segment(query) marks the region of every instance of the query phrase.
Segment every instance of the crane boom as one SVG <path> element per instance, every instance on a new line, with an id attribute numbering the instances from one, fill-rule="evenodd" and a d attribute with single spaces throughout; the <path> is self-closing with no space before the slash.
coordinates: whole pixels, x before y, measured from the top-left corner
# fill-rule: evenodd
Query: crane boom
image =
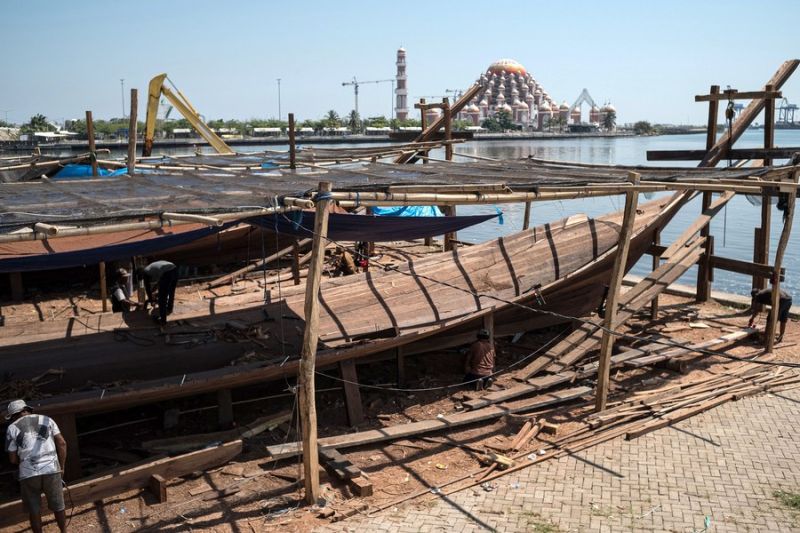
<path id="1" fill-rule="evenodd" d="M 174 91 L 164 86 L 164 81 L 168 80 L 166 72 L 153 77 L 149 84 L 144 144 L 141 156 L 150 156 L 152 152 L 159 101 L 162 94 L 187 120 L 200 136 L 204 138 L 218 153 L 225 154 L 235 153 L 201 118 L 199 114 L 182 92 L 173 85 Z"/>
<path id="2" fill-rule="evenodd" d="M 352 80 L 347 82 L 342 82 L 341 86 L 354 86 L 354 91 L 355 105 L 354 109 L 357 115 L 359 111 L 358 106 L 358 101 L 359 87 L 361 84 L 374 83 L 394 82 L 394 79 L 373 80 L 365 81 L 360 81 L 354 76 Z"/>

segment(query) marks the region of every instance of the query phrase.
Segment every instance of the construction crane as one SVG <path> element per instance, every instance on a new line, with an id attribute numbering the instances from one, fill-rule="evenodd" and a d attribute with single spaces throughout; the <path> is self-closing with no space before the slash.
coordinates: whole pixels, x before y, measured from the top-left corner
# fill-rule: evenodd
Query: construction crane
<path id="1" fill-rule="evenodd" d="M 795 121 L 794 113 L 798 110 L 798 106 L 789 102 L 787 98 L 783 98 L 780 102 L 780 106 L 778 108 L 778 115 L 776 123 L 780 125 L 793 125 Z"/>
<path id="2" fill-rule="evenodd" d="M 586 103 L 592 108 L 597 107 L 596 103 L 591 96 L 586 88 L 584 88 L 575 102 L 570 109 L 571 110 L 578 108 L 584 103 Z"/>
<path id="3" fill-rule="evenodd" d="M 354 86 L 355 107 L 355 111 L 357 115 L 359 113 L 358 98 L 359 90 L 359 86 L 363 84 L 377 84 L 381 83 L 390 82 L 394 83 L 395 79 L 372 80 L 368 81 L 358 81 L 354 75 L 352 81 L 346 82 L 342 82 L 342 86 Z"/>
<path id="4" fill-rule="evenodd" d="M 202 137 L 220 154 L 231 154 L 235 152 L 204 122 L 201 116 L 184 95 L 169 79 L 166 73 L 161 73 L 150 80 L 149 87 L 144 143 L 142 155 L 146 157 L 151 155 L 155 133 L 156 121 L 161 95 L 165 97 L 187 120 L 198 133 Z M 174 90 L 164 86 L 164 80 L 168 81 Z"/>

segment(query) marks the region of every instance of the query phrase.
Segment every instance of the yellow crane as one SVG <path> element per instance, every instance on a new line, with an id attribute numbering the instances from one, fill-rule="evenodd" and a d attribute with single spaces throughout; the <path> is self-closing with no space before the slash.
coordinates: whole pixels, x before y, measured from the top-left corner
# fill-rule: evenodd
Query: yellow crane
<path id="1" fill-rule="evenodd" d="M 142 156 L 150 156 L 152 151 L 159 102 L 162 95 L 181 113 L 197 132 L 203 138 L 220 154 L 231 154 L 235 153 L 201 118 L 199 114 L 186 97 L 168 78 L 166 72 L 153 77 L 149 84 L 144 144 Z M 165 80 L 170 82 L 174 90 L 164 85 Z"/>

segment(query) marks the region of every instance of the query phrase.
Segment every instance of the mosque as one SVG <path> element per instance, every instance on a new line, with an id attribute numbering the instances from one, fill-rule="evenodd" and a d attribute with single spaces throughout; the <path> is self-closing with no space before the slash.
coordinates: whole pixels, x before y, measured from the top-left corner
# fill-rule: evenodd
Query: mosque
<path id="1" fill-rule="evenodd" d="M 506 112 L 514 124 L 525 130 L 546 130 L 553 118 L 558 117 L 562 125 L 601 125 L 608 113 L 616 113 L 616 109 L 609 103 L 599 107 L 584 88 L 575 103 L 570 105 L 565 101 L 559 105 L 522 64 L 512 59 L 501 59 L 492 63 L 477 81 L 482 89 L 456 117 L 471 122 L 473 126 L 480 126 L 484 120 L 495 116 L 502 111 Z M 397 99 L 398 117 L 407 115 L 407 103 L 406 50 L 400 49 L 397 56 Z M 588 105 L 588 124 L 582 120 L 582 104 Z M 426 118 L 429 123 L 437 117 L 438 110 L 430 109 Z"/>

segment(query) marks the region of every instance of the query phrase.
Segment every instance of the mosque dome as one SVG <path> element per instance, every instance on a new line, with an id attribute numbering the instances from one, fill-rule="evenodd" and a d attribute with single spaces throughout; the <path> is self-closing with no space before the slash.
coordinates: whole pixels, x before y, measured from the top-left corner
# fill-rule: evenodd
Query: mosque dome
<path id="1" fill-rule="evenodd" d="M 569 106 L 567 102 L 565 100 L 559 107 L 560 110 L 569 110 Z"/>
<path id="2" fill-rule="evenodd" d="M 601 111 L 608 112 L 616 112 L 616 109 L 611 103 L 607 103 L 601 110 Z"/>
<path id="3" fill-rule="evenodd" d="M 542 101 L 540 105 L 539 106 L 539 110 L 548 112 L 552 109 L 551 108 L 547 101 Z"/>
<path id="4" fill-rule="evenodd" d="M 500 73 L 504 71 L 508 73 L 521 74 L 523 75 L 527 73 L 526 68 L 513 59 L 501 59 L 494 62 L 489 66 L 488 71 L 495 74 Z"/>

